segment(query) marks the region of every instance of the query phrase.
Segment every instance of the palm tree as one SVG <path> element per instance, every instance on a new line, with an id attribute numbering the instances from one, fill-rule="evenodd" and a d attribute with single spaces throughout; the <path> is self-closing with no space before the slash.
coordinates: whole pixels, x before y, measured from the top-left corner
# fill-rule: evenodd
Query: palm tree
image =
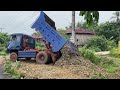
<path id="1" fill-rule="evenodd" d="M 119 10 L 118 12 L 117 10 L 116 12 L 112 14 L 115 15 L 111 18 L 116 18 L 116 21 L 119 21 L 120 19 L 119 20 L 120 14 Z"/>

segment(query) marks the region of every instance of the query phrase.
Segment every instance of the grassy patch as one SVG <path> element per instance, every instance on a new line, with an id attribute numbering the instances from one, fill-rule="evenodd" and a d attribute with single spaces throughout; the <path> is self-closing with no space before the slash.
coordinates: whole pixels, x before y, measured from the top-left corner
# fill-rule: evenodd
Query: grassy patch
<path id="1" fill-rule="evenodd" d="M 95 56 L 94 51 L 87 49 L 83 47 L 84 48 L 81 48 L 79 49 L 81 54 L 84 58 L 89 60 L 93 63 L 104 68 L 107 72 L 112 73 L 113 73 L 120 68 L 120 61 L 117 61 L 112 58 L 103 57 L 98 55 L 96 55 Z"/>
<path id="2" fill-rule="evenodd" d="M 4 62 L 4 70 L 6 74 L 10 74 L 11 75 L 13 79 L 20 79 L 20 78 L 24 76 L 16 70 L 20 67 L 20 64 L 21 66 L 20 62 L 16 61 L 17 62 L 13 62 L 9 60 L 6 60 L 5 64 Z"/>
<path id="3" fill-rule="evenodd" d="M 99 64 L 101 60 L 101 58 L 99 56 L 95 55 L 95 52 L 89 49 L 87 49 L 83 47 L 84 48 L 80 48 L 79 50 L 81 54 L 85 59 L 89 59 L 92 63 L 97 64 Z"/>
<path id="4" fill-rule="evenodd" d="M 110 56 L 116 58 L 120 58 L 120 55 L 118 53 L 118 49 L 116 48 L 114 48 L 110 50 Z"/>

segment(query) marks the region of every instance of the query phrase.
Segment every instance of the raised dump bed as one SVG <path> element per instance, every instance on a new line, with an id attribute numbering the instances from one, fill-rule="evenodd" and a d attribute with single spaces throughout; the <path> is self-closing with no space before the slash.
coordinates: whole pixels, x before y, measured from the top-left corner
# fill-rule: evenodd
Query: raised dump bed
<path id="1" fill-rule="evenodd" d="M 45 13 L 41 11 L 41 13 L 37 20 L 35 22 L 32 26 L 32 28 L 37 30 L 41 33 L 45 40 L 45 41 L 49 42 L 52 46 L 52 50 L 53 52 L 57 52 L 60 51 L 67 42 L 68 41 L 59 34 L 58 33 L 56 30 L 55 24 L 54 21 L 51 20 Z"/>

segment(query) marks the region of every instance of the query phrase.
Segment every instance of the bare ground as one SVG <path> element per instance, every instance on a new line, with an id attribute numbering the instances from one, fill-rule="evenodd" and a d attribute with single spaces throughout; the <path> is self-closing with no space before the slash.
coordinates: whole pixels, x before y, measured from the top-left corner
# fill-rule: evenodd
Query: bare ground
<path id="1" fill-rule="evenodd" d="M 92 63 L 91 61 L 87 60 L 86 60 L 80 56 L 72 55 L 72 56 L 68 54 L 69 50 L 68 52 L 66 48 L 65 47 L 62 51 L 62 55 L 63 54 L 61 59 L 56 62 L 54 66 L 52 65 L 48 65 L 36 64 L 36 62 L 32 60 L 28 61 L 25 60 L 24 62 L 22 59 L 21 63 L 21 67 L 17 70 L 22 73 L 23 73 L 25 77 L 23 78 L 26 79 L 90 79 L 94 77 L 97 79 L 100 79 L 104 77 L 111 79 L 115 79 L 120 78 L 120 76 L 118 74 L 114 75 L 107 73 L 108 72 L 104 69 Z M 8 56 L 5 58 L 9 58 Z"/>
<path id="2" fill-rule="evenodd" d="M 55 65 L 54 66 L 50 65 L 44 65 L 36 64 L 36 62 L 34 61 L 23 61 L 21 62 L 22 64 L 21 68 L 18 70 L 25 75 L 24 79 L 90 79 L 96 75 L 99 80 L 100 77 L 98 75 L 100 74 L 106 77 L 110 76 L 104 69 L 95 65 L 91 62 L 88 60 L 84 60 L 81 56 L 75 60 L 75 61 L 78 61 L 77 62 L 74 62 L 74 61 L 73 59 L 71 59 L 73 63 L 70 63 L 70 61 L 65 61 L 61 60 L 57 61 Z M 81 61 L 79 61 L 76 60 L 79 59 Z"/>

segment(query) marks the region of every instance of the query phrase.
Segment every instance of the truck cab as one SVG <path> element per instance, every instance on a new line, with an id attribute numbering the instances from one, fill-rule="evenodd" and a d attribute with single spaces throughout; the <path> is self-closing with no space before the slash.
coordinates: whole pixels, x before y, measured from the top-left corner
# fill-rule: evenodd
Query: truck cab
<path id="1" fill-rule="evenodd" d="M 35 39 L 31 36 L 25 34 L 19 33 L 14 33 L 16 34 L 11 34 L 10 36 L 10 40 L 7 47 L 7 52 L 11 53 L 14 52 L 18 53 L 18 51 L 22 51 L 28 48 L 34 49 L 35 47 Z"/>

